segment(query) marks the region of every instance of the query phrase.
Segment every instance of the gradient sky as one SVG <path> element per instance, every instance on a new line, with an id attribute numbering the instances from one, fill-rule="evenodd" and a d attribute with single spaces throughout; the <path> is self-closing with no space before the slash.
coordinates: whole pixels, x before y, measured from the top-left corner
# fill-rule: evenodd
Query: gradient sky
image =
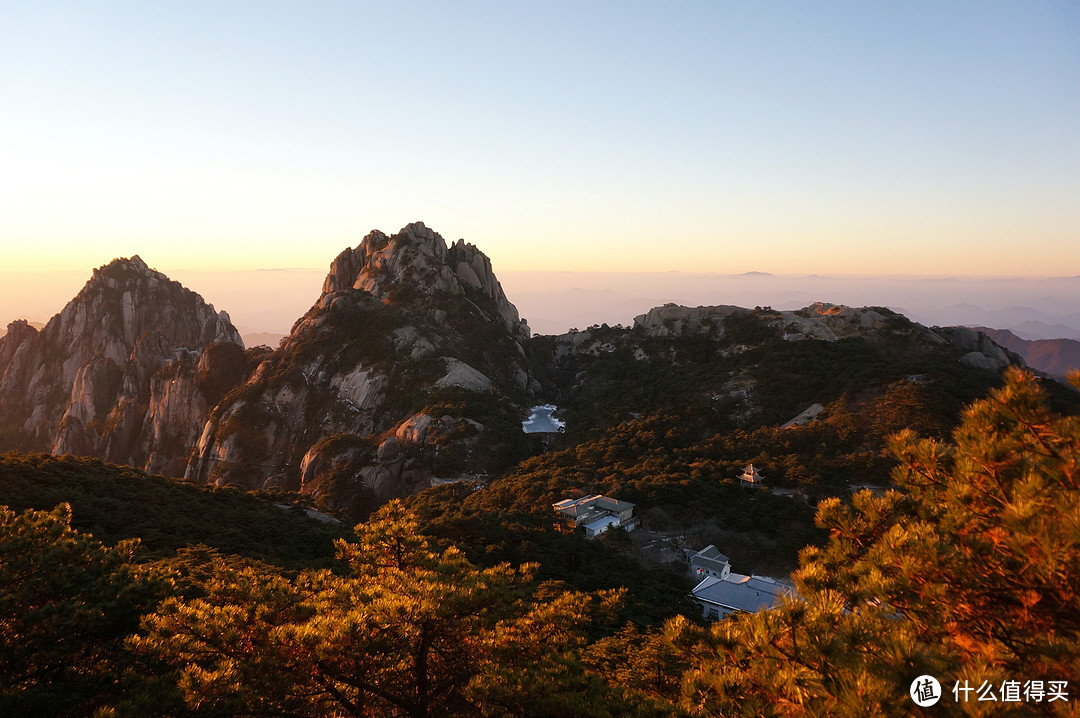
<path id="1" fill-rule="evenodd" d="M 84 270 L 136 252 L 158 269 L 325 268 L 336 254 L 375 227 L 391 232 L 420 219 L 450 240 L 464 236 L 504 270 L 569 270 L 1060 276 L 1080 274 L 1080 5 L 1076 2 L 655 2 L 441 3 L 108 2 L 4 3 L 0 8 L 0 254 L 5 270 Z"/>

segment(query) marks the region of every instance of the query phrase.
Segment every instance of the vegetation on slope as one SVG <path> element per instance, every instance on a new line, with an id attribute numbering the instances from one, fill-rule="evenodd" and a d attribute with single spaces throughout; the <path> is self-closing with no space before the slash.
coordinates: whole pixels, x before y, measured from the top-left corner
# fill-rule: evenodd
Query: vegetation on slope
<path id="1" fill-rule="evenodd" d="M 623 621 L 634 609 L 632 591 L 581 590 L 590 573 L 573 566 L 574 556 L 618 557 L 619 538 L 597 545 L 561 531 L 545 501 L 572 481 L 604 481 L 564 452 L 553 454 L 555 476 L 537 487 L 544 456 L 476 493 L 460 485 L 432 492 L 412 507 L 391 503 L 336 546 L 335 571 L 315 566 L 296 573 L 207 551 L 189 551 L 154 561 L 133 542 L 107 546 L 70 527 L 68 509 L 0 513 L 0 633 L 6 670 L 0 672 L 0 713 L 64 715 L 403 715 L 910 715 L 915 709 L 906 694 L 913 678 L 924 673 L 952 681 L 1071 680 L 1080 669 L 1080 418 L 1054 415 L 1037 380 L 1014 370 L 1003 387 L 967 410 L 951 440 L 920 439 L 905 430 L 888 442 L 898 461 L 893 490 L 881 495 L 859 492 L 849 507 L 834 498 L 820 504 L 815 521 L 828 540 L 803 552 L 795 578 L 801 598 L 770 612 L 743 614 L 706 627 L 680 614 L 667 619 L 661 631 Z M 43 457 L 7 457 L 5 475 L 50 472 L 102 486 L 117 469 L 93 462 L 51 469 Z M 633 436 L 650 437 L 672 456 L 694 443 L 647 418 Z M 595 442 L 591 451 L 625 472 L 625 487 L 639 462 L 631 452 L 621 460 L 614 442 Z M 1033 703 L 976 705 L 983 714 L 1031 710 Z M 1059 701 L 1036 706 L 1047 714 L 1069 715 L 1075 704 Z M 946 713 L 968 711 L 946 695 L 941 708 Z M 544 571 L 566 572 L 566 580 L 545 580 Z M 535 558 L 508 562 L 513 551 Z M 560 567 L 560 548 L 572 557 Z"/>
<path id="2" fill-rule="evenodd" d="M 962 353 L 954 347 L 929 343 L 901 327 L 831 342 L 815 340 L 785 341 L 764 310 L 727 316 L 722 327 L 715 326 L 679 336 L 649 337 L 642 329 L 590 328 L 590 342 L 603 347 L 595 351 L 567 351 L 554 336 L 533 339 L 534 359 L 546 370 L 548 383 L 560 389 L 555 399 L 567 424 L 567 443 L 574 444 L 636 415 L 659 411 L 678 415 L 703 438 L 721 432 L 782 424 L 815 403 L 826 405 L 842 399 L 853 406 L 879 399 L 889 388 L 914 376 L 921 385 L 921 424 L 936 422 L 945 427 L 956 426 L 961 408 L 1001 383 L 998 373 L 963 366 L 956 361 Z"/>
<path id="3" fill-rule="evenodd" d="M 17 512 L 29 509 L 50 510 L 61 503 L 69 504 L 72 527 L 110 545 L 136 537 L 153 558 L 168 556 L 185 547 L 198 545 L 292 569 L 314 565 L 326 565 L 333 557 L 332 541 L 348 532 L 347 526 L 313 520 L 291 502 L 296 496 L 256 495 L 150 475 L 132 468 L 113 465 L 95 459 L 41 454 L 0 453 L 0 503 Z"/>
<path id="4" fill-rule="evenodd" d="M 936 675 L 946 687 L 962 680 L 977 689 L 985 681 L 996 688 L 1010 680 L 1062 681 L 1080 674 L 1080 418 L 1055 416 L 1046 409 L 1046 397 L 1031 376 L 1012 371 L 1005 387 L 967 410 L 952 443 L 918 438 L 903 431 L 890 442 L 901 463 L 894 476 L 898 489 L 880 497 L 862 491 L 849 508 L 834 499 L 820 505 L 817 522 L 831 533 L 827 546 L 806 550 L 795 578 L 802 599 L 774 611 L 736 617 L 703 629 L 676 618 L 665 633 L 691 663 L 683 683 L 683 701 L 707 715 L 904 715 L 913 711 L 906 693 L 913 679 L 924 674 Z M 1026 714 L 1033 710 L 1072 715 L 1075 706 L 1062 702 L 1042 705 L 982 704 L 979 714 Z M 974 706 L 952 703 L 945 695 L 943 709 L 967 713 Z"/>

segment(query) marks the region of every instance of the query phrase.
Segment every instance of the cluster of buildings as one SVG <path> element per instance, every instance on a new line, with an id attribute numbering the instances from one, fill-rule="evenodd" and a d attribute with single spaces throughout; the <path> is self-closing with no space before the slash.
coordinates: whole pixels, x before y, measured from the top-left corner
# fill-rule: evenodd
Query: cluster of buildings
<path id="1" fill-rule="evenodd" d="M 691 592 L 691 597 L 701 608 L 703 617 L 708 620 L 718 620 L 738 611 L 756 612 L 773 608 L 786 597 L 797 597 L 793 587 L 769 577 L 732 573 L 728 557 L 720 553 L 713 544 L 693 553 L 687 552 L 690 573 L 698 582 Z M 635 505 L 629 502 L 598 494 L 576 499 L 566 499 L 553 504 L 554 511 L 561 516 L 572 521 L 575 527 L 582 527 L 587 538 L 595 538 L 611 528 L 620 527 L 627 531 L 633 530 L 638 524 L 638 518 L 634 516 Z M 753 464 L 748 464 L 739 478 L 743 486 L 762 487 L 763 477 Z"/>
<path id="2" fill-rule="evenodd" d="M 633 530 L 638 524 L 638 519 L 634 515 L 635 504 L 602 495 L 591 495 L 578 499 L 567 499 L 553 504 L 554 511 L 564 517 L 573 520 L 575 526 L 583 526 L 586 537 L 593 538 L 614 527 L 620 527 L 627 531 Z"/>

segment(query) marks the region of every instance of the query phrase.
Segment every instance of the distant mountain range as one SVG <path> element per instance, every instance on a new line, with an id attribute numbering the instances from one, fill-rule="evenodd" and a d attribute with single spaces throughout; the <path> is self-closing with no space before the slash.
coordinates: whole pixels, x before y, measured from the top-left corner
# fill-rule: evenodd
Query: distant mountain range
<path id="1" fill-rule="evenodd" d="M 939 308 L 911 311 L 910 315 L 918 320 L 933 315 L 935 323 L 942 324 L 987 327 L 1010 330 L 1018 338 L 1029 340 L 1050 339 L 1080 339 L 1080 312 L 1064 314 L 1056 314 L 1026 306 L 1011 306 L 992 310 L 972 304 L 958 304 Z"/>
<path id="2" fill-rule="evenodd" d="M 1014 331 L 979 327 L 974 327 L 1002 346 L 1020 355 L 1030 367 L 1058 378 L 1065 377 L 1070 370 L 1080 370 L 1080 342 L 1075 339 L 1053 339 L 1031 340 L 1020 337 Z"/>

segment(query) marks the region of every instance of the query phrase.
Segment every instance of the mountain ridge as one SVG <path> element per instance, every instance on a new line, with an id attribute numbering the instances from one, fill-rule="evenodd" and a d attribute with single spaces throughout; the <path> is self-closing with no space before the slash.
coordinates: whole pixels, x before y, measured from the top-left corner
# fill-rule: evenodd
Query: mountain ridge
<path id="1" fill-rule="evenodd" d="M 672 396 L 744 416 L 735 423 L 794 416 L 806 406 L 754 406 L 750 390 L 771 394 L 739 356 L 756 357 L 768 343 L 877 341 L 868 357 L 897 350 L 992 373 L 1023 361 L 974 329 L 925 327 L 883 307 L 852 307 L 818 302 L 792 312 L 724 305 L 689 307 L 669 303 L 637 316 L 631 328 L 596 328 L 537 338 L 506 295 L 486 254 L 462 239 L 452 243 L 418 221 L 390 236 L 376 229 L 331 260 L 320 294 L 277 347 L 246 350 L 226 315 L 136 258 L 117 260 L 94 271 L 88 284 L 40 333 L 18 321 L 0 342 L 0 398 L 27 427 L 38 415 L 59 417 L 47 440 L 29 441 L 18 426 L 8 426 L 8 446 L 93 456 L 214 485 L 303 492 L 330 506 L 371 505 L 419 491 L 436 481 L 481 477 L 507 470 L 531 451 L 520 427 L 521 413 L 536 401 L 574 397 L 594 376 L 590 357 L 624 356 L 641 383 L 670 386 Z M 49 408 L 19 406 L 17 386 L 35 360 L 65 381 Z M 702 367 L 717 358 L 724 380 L 700 379 L 687 369 L 686 351 L 701 352 Z M 838 399 L 827 381 L 809 399 L 823 404 Z M 917 361 L 889 374 L 894 382 L 919 371 Z M 596 383 L 584 393 L 603 405 Z M 23 346 L 48 345 L 49 351 L 24 351 Z M 67 344 L 39 337 L 67 336 Z"/>

